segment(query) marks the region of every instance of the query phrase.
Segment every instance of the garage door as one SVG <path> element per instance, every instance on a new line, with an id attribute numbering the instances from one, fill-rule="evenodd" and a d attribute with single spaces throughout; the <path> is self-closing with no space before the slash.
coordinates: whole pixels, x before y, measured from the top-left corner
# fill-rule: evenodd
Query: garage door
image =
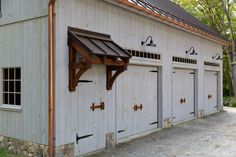
<path id="1" fill-rule="evenodd" d="M 217 95 L 218 91 L 217 86 L 217 72 L 211 71 L 205 71 L 204 74 L 204 110 L 205 114 L 217 111 L 218 106 L 217 105 Z"/>
<path id="2" fill-rule="evenodd" d="M 78 114 L 76 134 L 75 137 L 77 137 L 75 144 L 75 156 L 80 155 L 100 149 L 105 148 L 105 113 L 106 103 L 105 99 L 106 89 L 106 72 L 105 67 L 101 66 L 95 66 L 90 69 L 81 77 L 81 81 L 78 86 L 78 103 L 79 107 Z M 101 106 L 98 108 L 94 108 L 94 106 Z M 105 106 L 105 108 L 102 107 Z"/>
<path id="3" fill-rule="evenodd" d="M 127 71 L 120 76 L 117 81 L 117 96 L 116 100 L 117 104 L 117 123 L 118 133 L 117 137 L 120 138 L 126 137 L 132 135 L 150 130 L 158 127 L 158 105 L 157 101 L 158 81 L 158 67 L 152 67 L 138 66 L 130 65 Z"/>
<path id="4" fill-rule="evenodd" d="M 176 69 L 173 70 L 172 81 L 172 101 L 173 117 L 173 121 L 174 123 L 192 118 L 194 117 L 194 75 L 194 70 Z"/>

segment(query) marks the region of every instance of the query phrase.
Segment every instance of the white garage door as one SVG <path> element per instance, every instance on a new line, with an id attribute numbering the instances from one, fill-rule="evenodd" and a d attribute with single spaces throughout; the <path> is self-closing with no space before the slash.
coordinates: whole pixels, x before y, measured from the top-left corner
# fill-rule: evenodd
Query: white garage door
<path id="1" fill-rule="evenodd" d="M 78 121 L 76 133 L 77 139 L 75 142 L 75 156 L 80 155 L 100 149 L 105 148 L 105 109 L 99 108 L 92 110 L 93 102 L 95 106 L 100 106 L 103 102 L 106 106 L 105 96 L 106 92 L 106 71 L 104 66 L 94 66 L 85 73 L 81 78 L 82 82 L 78 84 L 78 103 L 79 107 L 78 116 L 77 123 Z"/>
<path id="2" fill-rule="evenodd" d="M 117 134 L 118 139 L 153 129 L 158 127 L 158 105 L 157 101 L 158 81 L 158 67 L 151 67 L 139 66 L 129 65 L 127 71 L 122 74 L 117 80 L 117 96 L 116 100 L 117 104 L 117 120 L 118 136 Z"/>
<path id="3" fill-rule="evenodd" d="M 217 95 L 218 91 L 217 86 L 217 72 L 211 71 L 205 71 L 204 74 L 204 110 L 205 114 L 206 114 L 217 111 L 218 106 L 217 105 Z"/>
<path id="4" fill-rule="evenodd" d="M 192 118 L 194 117 L 194 75 L 194 70 L 176 69 L 173 70 L 172 81 L 172 101 L 173 117 L 173 121 L 174 123 Z"/>

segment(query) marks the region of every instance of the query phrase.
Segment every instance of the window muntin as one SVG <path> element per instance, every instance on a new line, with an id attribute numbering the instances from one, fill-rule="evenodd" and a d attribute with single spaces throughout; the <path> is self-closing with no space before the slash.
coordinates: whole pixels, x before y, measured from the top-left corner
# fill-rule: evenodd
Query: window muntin
<path id="1" fill-rule="evenodd" d="M 3 98 L 3 104 L 5 105 L 9 105 L 20 106 L 21 104 L 21 68 L 3 68 L 3 78 L 2 82 L 3 88 L 2 92 Z"/>

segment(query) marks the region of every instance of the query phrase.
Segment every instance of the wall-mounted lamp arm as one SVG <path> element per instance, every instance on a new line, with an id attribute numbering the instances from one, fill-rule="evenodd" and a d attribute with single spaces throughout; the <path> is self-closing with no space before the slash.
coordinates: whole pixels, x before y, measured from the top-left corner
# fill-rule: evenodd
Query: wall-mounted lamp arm
<path id="1" fill-rule="evenodd" d="M 148 36 L 145 41 L 143 41 L 142 40 L 141 45 L 145 45 L 143 44 L 147 43 L 147 42 L 150 37 L 150 43 L 153 42 L 152 37 L 153 36 Z"/>
<path id="2" fill-rule="evenodd" d="M 212 59 L 218 60 L 222 60 L 222 58 L 218 52 L 215 56 L 212 56 Z"/>
<path id="3" fill-rule="evenodd" d="M 198 53 L 196 53 L 196 52 L 193 46 L 191 47 L 190 48 L 188 51 L 187 49 L 185 53 L 191 55 L 198 55 Z M 190 53 L 191 49 L 193 51 Z"/>

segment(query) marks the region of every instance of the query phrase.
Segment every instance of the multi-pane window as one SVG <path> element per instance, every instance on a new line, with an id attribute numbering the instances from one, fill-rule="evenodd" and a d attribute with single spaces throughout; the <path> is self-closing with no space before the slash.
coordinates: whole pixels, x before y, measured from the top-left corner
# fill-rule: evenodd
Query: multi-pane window
<path id="1" fill-rule="evenodd" d="M 3 88 L 3 104 L 6 105 L 17 105 L 17 106 L 21 105 L 21 69 L 19 68 L 3 68 L 3 84 L 2 82 Z"/>

